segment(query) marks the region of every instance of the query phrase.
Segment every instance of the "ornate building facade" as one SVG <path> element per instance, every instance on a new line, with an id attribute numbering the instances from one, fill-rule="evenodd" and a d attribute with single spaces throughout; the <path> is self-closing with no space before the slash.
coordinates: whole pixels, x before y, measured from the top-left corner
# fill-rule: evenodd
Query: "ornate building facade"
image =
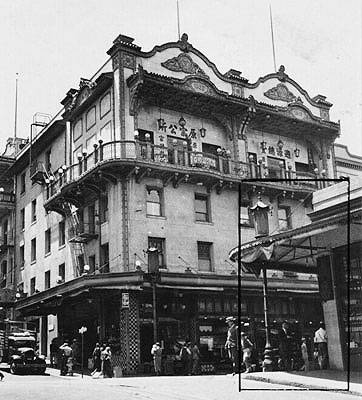
<path id="1" fill-rule="evenodd" d="M 330 104 L 322 94 L 312 97 L 287 74 L 284 67 L 251 83 L 239 71 L 232 69 L 223 75 L 208 58 L 192 46 L 184 33 L 180 41 L 164 44 L 144 53 L 131 37 L 119 35 L 108 52 L 109 60 L 92 79 L 81 79 L 78 89 L 70 89 L 61 103 L 64 107 L 62 115 L 51 122 L 17 156 L 11 172 L 16 178 L 15 277 L 19 294 L 15 309 L 21 315 L 38 321 L 42 353 L 49 353 L 49 343 L 56 338 L 76 338 L 80 326 L 87 326 L 85 341 L 87 354 L 97 340 L 110 342 L 117 361 L 126 373 L 133 373 L 148 361 L 154 333 L 164 345 L 166 353 L 172 355 L 174 344 L 187 339 L 198 342 L 210 369 L 224 359 L 225 316 L 238 314 L 236 265 L 228 261 L 228 254 L 238 241 L 238 185 L 242 181 L 241 232 L 243 243 L 252 240 L 255 234 L 248 208 L 260 197 L 273 208 L 269 223 L 272 232 L 284 232 L 309 222 L 313 192 L 325 184 L 312 181 L 317 177 L 334 177 L 334 141 L 339 134 L 339 125 L 329 120 Z M 275 328 L 284 320 L 292 321 L 300 332 L 311 334 L 322 314 L 315 272 L 306 267 L 293 271 L 279 263 L 278 268 L 269 270 L 271 315 Z M 251 326 L 257 342 L 263 342 L 262 281 L 251 274 L 244 274 L 242 278 L 241 316 Z M 157 250 L 157 271 L 150 271 L 149 248 Z M 312 179 L 301 182 L 297 178 Z"/>

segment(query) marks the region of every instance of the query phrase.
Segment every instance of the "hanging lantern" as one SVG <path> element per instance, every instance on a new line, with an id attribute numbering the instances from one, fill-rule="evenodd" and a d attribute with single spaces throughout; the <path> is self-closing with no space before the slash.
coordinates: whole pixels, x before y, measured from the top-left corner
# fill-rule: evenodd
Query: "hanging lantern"
<path id="1" fill-rule="evenodd" d="M 280 138 L 277 144 L 278 148 L 281 149 L 283 148 L 284 144 L 282 140 Z"/>
<path id="2" fill-rule="evenodd" d="M 259 195 L 257 203 L 253 206 L 249 208 L 254 218 L 255 232 L 255 236 L 256 238 L 266 236 L 269 234 L 269 230 L 268 213 L 270 209 L 269 205 L 265 204 L 261 199 Z"/>
<path id="3" fill-rule="evenodd" d="M 180 128 L 184 128 L 186 124 L 186 121 L 182 115 L 181 118 L 179 120 L 179 125 L 182 127 Z"/>
<path id="4" fill-rule="evenodd" d="M 262 153 L 266 153 L 267 145 L 267 143 L 263 140 L 264 141 L 260 142 L 260 147 L 262 151 Z"/>
<path id="5" fill-rule="evenodd" d="M 295 157 L 299 157 L 300 155 L 300 149 L 296 147 L 294 150 Z"/>

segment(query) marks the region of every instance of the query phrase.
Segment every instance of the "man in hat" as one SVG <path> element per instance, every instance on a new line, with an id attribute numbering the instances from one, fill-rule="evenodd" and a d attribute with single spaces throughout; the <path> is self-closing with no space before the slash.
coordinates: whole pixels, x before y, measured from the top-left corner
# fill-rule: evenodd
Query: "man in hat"
<path id="1" fill-rule="evenodd" d="M 237 367 L 238 361 L 237 357 L 238 355 L 238 328 L 236 324 L 235 323 L 235 318 L 233 317 L 227 317 L 226 320 L 227 325 L 228 323 L 227 339 L 225 344 L 225 348 L 228 352 L 228 355 L 232 363 L 233 367 L 233 374 L 234 376 L 237 372 L 238 366 Z"/>
<path id="2" fill-rule="evenodd" d="M 159 342 L 157 342 L 152 346 L 151 353 L 153 357 L 155 374 L 157 375 L 161 375 L 162 367 L 162 349 Z"/>

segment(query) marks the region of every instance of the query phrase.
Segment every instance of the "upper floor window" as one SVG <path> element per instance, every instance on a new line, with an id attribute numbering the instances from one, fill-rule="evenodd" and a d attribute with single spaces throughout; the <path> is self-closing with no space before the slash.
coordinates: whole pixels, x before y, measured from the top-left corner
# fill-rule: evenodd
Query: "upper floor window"
<path id="1" fill-rule="evenodd" d="M 24 208 L 20 210 L 20 227 L 22 230 L 25 229 L 25 208 Z"/>
<path id="2" fill-rule="evenodd" d="M 272 157 L 267 157 L 268 167 L 268 178 L 276 178 L 281 179 L 285 178 L 284 173 L 283 175 L 283 170 L 285 170 L 285 160 L 280 159 Z"/>
<path id="3" fill-rule="evenodd" d="M 100 197 L 99 207 L 100 219 L 100 223 L 104 223 L 104 222 L 108 221 L 108 196 L 106 192 L 105 194 Z"/>
<path id="4" fill-rule="evenodd" d="M 36 261 L 36 238 L 33 238 L 31 241 L 31 262 Z"/>
<path id="5" fill-rule="evenodd" d="M 251 216 L 249 206 L 250 208 L 250 201 L 245 200 L 241 202 L 240 207 L 240 224 L 246 226 L 252 226 L 253 224 Z"/>
<path id="6" fill-rule="evenodd" d="M 58 270 L 58 275 L 61 281 L 64 282 L 65 280 L 65 263 L 63 263 L 59 265 Z"/>
<path id="7" fill-rule="evenodd" d="M 36 206 L 37 202 L 36 199 L 34 199 L 31 204 L 31 222 L 35 222 L 37 219 L 36 210 Z"/>
<path id="8" fill-rule="evenodd" d="M 212 271 L 212 259 L 211 254 L 212 244 L 213 243 L 197 241 L 198 255 L 198 267 L 200 271 Z"/>
<path id="9" fill-rule="evenodd" d="M 65 243 L 65 220 L 61 220 L 63 221 L 60 221 L 58 227 L 59 225 L 59 246 L 63 246 Z"/>
<path id="10" fill-rule="evenodd" d="M 25 172 L 21 174 L 20 179 L 20 192 L 21 194 L 25 193 L 26 187 L 26 172 Z"/>
<path id="11" fill-rule="evenodd" d="M 46 151 L 45 156 L 45 166 L 44 164 L 46 171 L 50 171 L 51 169 L 51 149 L 47 150 L 49 151 Z"/>
<path id="12" fill-rule="evenodd" d="M 209 201 L 209 196 L 202 194 L 195 194 L 195 217 L 196 221 L 203 222 L 210 222 Z"/>
<path id="13" fill-rule="evenodd" d="M 45 281 L 44 284 L 45 289 L 49 289 L 51 285 L 50 284 L 50 270 L 49 270 L 45 272 L 44 281 Z"/>
<path id="14" fill-rule="evenodd" d="M 99 271 L 102 273 L 108 273 L 109 271 L 109 244 L 107 243 L 102 245 L 101 244 L 100 259 L 100 264 Z"/>
<path id="15" fill-rule="evenodd" d="M 19 258 L 20 266 L 24 266 L 23 265 L 25 261 L 25 250 L 24 245 L 21 245 L 19 248 Z"/>
<path id="16" fill-rule="evenodd" d="M 111 98 L 110 93 L 108 93 L 101 99 L 100 104 L 100 118 L 102 119 L 111 109 Z"/>
<path id="17" fill-rule="evenodd" d="M 105 143 L 112 141 L 111 128 L 111 122 L 109 122 L 101 128 L 100 133 L 100 139 Z"/>
<path id="18" fill-rule="evenodd" d="M 87 113 L 86 116 L 86 130 L 88 130 L 93 127 L 96 123 L 96 109 L 94 105 Z"/>
<path id="19" fill-rule="evenodd" d="M 79 139 L 82 135 L 83 134 L 82 130 L 83 130 L 82 124 L 82 120 L 80 118 L 75 124 L 73 130 L 73 138 L 74 142 Z"/>
<path id="20" fill-rule="evenodd" d="M 36 290 L 36 278 L 34 277 L 30 279 L 30 295 L 34 294 Z"/>
<path id="21" fill-rule="evenodd" d="M 282 230 L 287 230 L 292 228 L 291 224 L 290 211 L 290 207 L 286 206 L 283 206 L 279 205 L 278 208 L 278 215 L 279 229 Z"/>
<path id="22" fill-rule="evenodd" d="M 147 215 L 154 216 L 162 216 L 162 189 L 156 188 L 147 187 L 146 190 L 147 190 L 146 199 L 146 211 Z"/>
<path id="23" fill-rule="evenodd" d="M 164 238 L 150 237 L 148 239 L 148 249 L 155 248 L 158 250 L 158 260 L 159 268 L 166 268 L 165 257 L 165 240 Z"/>
<path id="24" fill-rule="evenodd" d="M 50 228 L 45 231 L 45 254 L 47 254 L 51 252 L 51 230 Z"/>
<path id="25" fill-rule="evenodd" d="M 1 263 L 0 278 L 0 288 L 5 288 L 7 283 L 7 272 L 8 274 L 7 261 L 5 260 Z"/>

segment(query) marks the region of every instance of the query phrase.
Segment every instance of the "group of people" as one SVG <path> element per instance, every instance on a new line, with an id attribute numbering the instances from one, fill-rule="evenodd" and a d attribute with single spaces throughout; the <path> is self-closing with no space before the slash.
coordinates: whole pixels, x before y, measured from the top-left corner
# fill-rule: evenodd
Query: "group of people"
<path id="1" fill-rule="evenodd" d="M 301 369 L 299 370 L 309 371 L 310 367 L 310 348 L 307 337 L 304 336 L 298 341 L 294 338 L 287 322 L 284 322 L 278 335 L 278 345 L 277 368 L 281 370 Z M 239 344 L 238 327 L 236 323 L 236 319 L 232 317 L 227 317 L 226 322 L 228 326 L 225 348 L 232 363 L 233 369 L 233 374 L 237 373 L 239 368 L 238 361 L 238 348 Z M 319 328 L 315 333 L 314 338 L 314 346 L 315 350 L 313 354 L 318 361 L 319 369 L 326 369 L 328 365 L 327 333 L 323 322 L 321 322 Z M 252 351 L 256 348 L 245 332 L 240 332 L 240 342 L 242 357 L 242 365 L 246 373 L 252 372 Z"/>
<path id="2" fill-rule="evenodd" d="M 110 347 L 104 344 L 101 347 L 99 343 L 96 343 L 95 347 L 92 354 L 93 365 L 94 371 L 90 374 L 94 377 L 113 378 L 113 370 L 111 360 L 112 355 Z"/>
<path id="3" fill-rule="evenodd" d="M 187 341 L 180 347 L 182 348 L 177 347 L 179 350 L 177 355 L 182 365 L 182 373 L 185 375 L 195 375 L 199 374 L 200 364 L 200 359 L 201 355 L 198 347 L 196 343 L 192 343 Z M 156 375 L 161 375 L 162 371 L 162 355 L 163 349 L 158 341 L 151 347 L 151 353 L 153 357 L 154 369 Z"/>

